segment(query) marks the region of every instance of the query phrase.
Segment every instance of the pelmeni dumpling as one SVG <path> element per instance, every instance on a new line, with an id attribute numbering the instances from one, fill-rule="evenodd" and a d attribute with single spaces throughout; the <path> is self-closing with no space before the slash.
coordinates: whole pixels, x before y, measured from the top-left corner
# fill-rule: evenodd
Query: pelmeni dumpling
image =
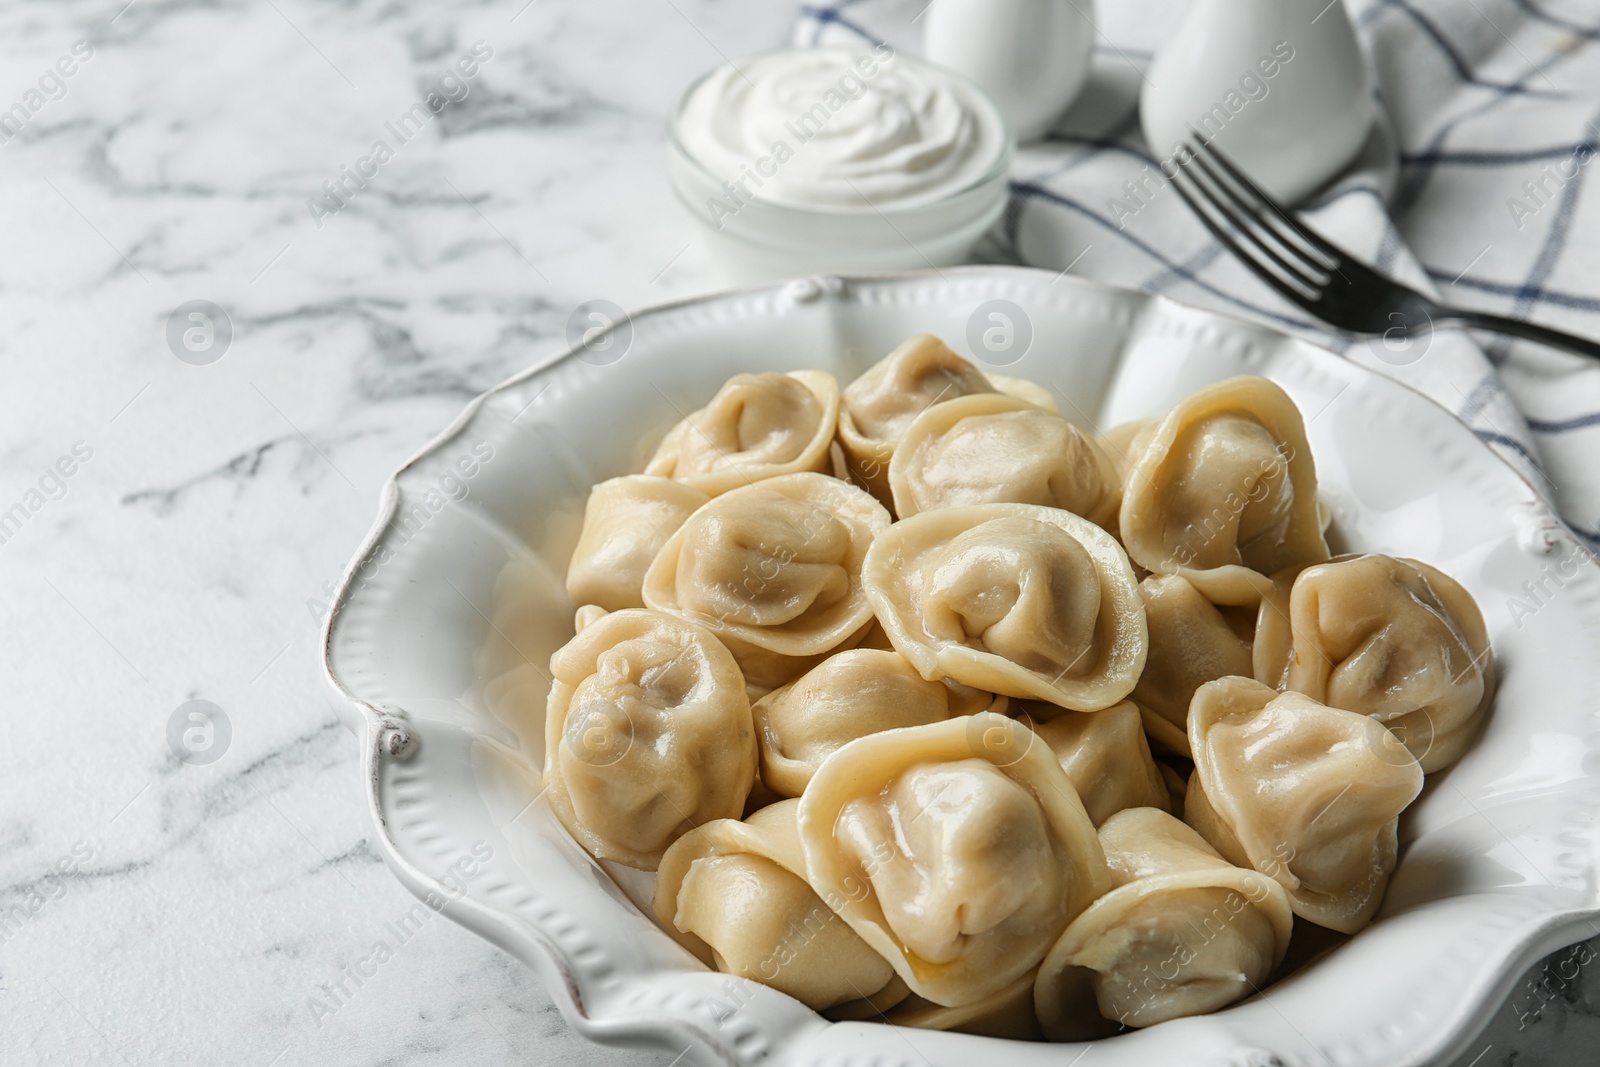
<path id="1" fill-rule="evenodd" d="M 1463 756 L 1493 698 L 1496 666 L 1483 617 L 1472 595 L 1449 576 L 1422 562 L 1374 554 L 1348 557 L 1303 569 L 1293 581 L 1288 598 L 1287 628 L 1282 615 L 1264 610 L 1256 676 L 1332 706 L 1372 716 L 1400 737 L 1427 773 L 1447 767 Z"/>
<path id="2" fill-rule="evenodd" d="M 915 994 L 945 1007 L 968 1005 L 1005 989 L 1033 968 L 1067 923 L 1105 890 L 1108 878 L 1094 829 L 1072 785 L 1044 743 L 1023 724 L 982 711 L 976 715 L 876 734 L 849 743 L 826 760 L 800 800 L 799 829 L 812 885 L 869 945 L 886 957 Z"/>
<path id="3" fill-rule="evenodd" d="M 1150 655 L 1130 698 L 1139 706 L 1152 741 L 1168 751 L 1187 756 L 1191 753 L 1185 728 L 1192 694 L 1202 684 L 1224 676 L 1249 676 L 1252 671 L 1252 646 L 1249 639 L 1187 580 L 1179 575 L 1151 575 L 1140 582 L 1139 591 L 1144 604 L 1150 640 Z"/>
<path id="4" fill-rule="evenodd" d="M 1112 458 L 1095 440 L 1066 419 L 1029 402 L 996 392 L 958 398 L 928 408 L 905 430 L 890 464 L 889 477 L 896 513 L 901 519 L 939 508 L 994 503 L 1022 503 L 1065 509 L 1102 526 L 1114 520 L 1120 496 L 1120 479 Z"/>
<path id="5" fill-rule="evenodd" d="M 896 1025 L 922 1029 L 954 1032 L 1013 1040 L 1037 1041 L 1044 1038 L 1035 1014 L 1033 993 L 1036 972 L 1031 971 L 999 991 L 972 1003 L 953 1007 L 942 1006 L 913 994 L 883 1016 L 884 1021 Z"/>
<path id="6" fill-rule="evenodd" d="M 561 822 L 592 855 L 644 870 L 655 870 L 663 852 L 684 833 L 711 820 L 739 817 L 756 776 L 757 746 L 744 681 L 730 653 L 709 630 L 668 614 L 629 608 L 595 620 L 551 657 L 552 686 L 546 708 L 544 776 L 548 803 Z"/>
<path id="7" fill-rule="evenodd" d="M 1111 536 L 1087 520 L 1058 509 L 1018 504 L 993 504 L 925 512 L 899 522 L 878 537 L 868 552 L 861 574 L 874 611 L 894 645 L 926 679 L 948 678 L 985 691 L 1043 700 L 1072 710 L 1099 711 L 1127 697 L 1145 664 L 1148 642 L 1144 613 L 1129 560 Z"/>
<path id="8" fill-rule="evenodd" d="M 796 830 L 797 801 L 789 799 L 764 808 L 744 820 L 712 821 L 682 836 L 661 858 L 653 908 L 661 925 L 700 960 L 715 969 L 766 984 L 820 1011 L 879 996 L 892 985 L 899 995 L 874 1004 L 880 1011 L 909 993 L 891 966 L 828 907 L 806 881 L 803 855 Z"/>
<path id="9" fill-rule="evenodd" d="M 777 477 L 727 492 L 695 512 L 663 546 L 646 575 L 642 595 L 649 606 L 707 626 L 725 642 L 754 684 L 775 686 L 793 679 L 824 655 L 864 635 L 873 613 L 861 587 L 860 571 L 869 543 L 891 523 L 887 511 L 865 491 L 823 474 L 803 473 Z"/>
<path id="10" fill-rule="evenodd" d="M 1365 925 L 1377 909 L 1397 857 L 1397 816 L 1421 792 L 1423 769 L 1394 735 L 1368 716 L 1325 706 L 1299 693 L 1280 694 L 1254 679 L 1230 677 L 1205 684 L 1194 695 L 1188 729 L 1197 769 L 1187 788 L 1184 819 L 1230 862 L 1254 868 L 1283 884 L 1295 914 L 1333 930 L 1351 934 Z"/>
<path id="11" fill-rule="evenodd" d="M 763 781 L 782 796 L 799 797 L 824 759 L 851 740 L 888 729 L 927 724 L 987 709 L 1003 710 L 1007 699 L 953 683 L 925 680 L 898 652 L 859 648 L 834 654 L 793 682 L 761 698 L 754 706 Z"/>
<path id="12" fill-rule="evenodd" d="M 806 370 L 789 373 L 740 374 L 730 379 L 706 407 L 693 413 L 670 430 L 646 466 L 645 473 L 670 478 L 714 496 L 772 477 L 799 472 L 825 472 L 831 468 L 830 449 L 838 423 L 839 393 L 836 381 L 826 372 Z"/>
<path id="13" fill-rule="evenodd" d="M 645 607 L 641 592 L 644 575 L 659 549 L 693 512 L 712 498 L 698 489 L 666 478 L 635 474 L 602 482 L 593 487 L 586 504 L 581 535 L 568 567 L 565 585 L 574 606 L 596 605 L 608 611 Z"/>
<path id="14" fill-rule="evenodd" d="M 1253 993 L 1266 982 L 1288 947 L 1294 918 L 1284 889 L 1269 876 L 1231 864 L 1187 825 L 1163 811 L 1146 807 L 1124 810 L 1111 817 L 1098 832 L 1115 887 L 1074 920 L 1043 961 L 1034 990 L 1036 1012 L 1046 1035 L 1055 1040 L 1079 1040 L 1100 1036 L 1106 1029 L 1093 1021 L 1096 1010 L 1102 1018 L 1136 1028 L 1220 1009 Z"/>
<path id="15" fill-rule="evenodd" d="M 887 506 L 891 500 L 888 469 L 898 441 L 916 416 L 934 404 L 967 395 L 994 391 L 992 385 L 981 371 L 934 336 L 924 335 L 909 339 L 852 382 L 842 393 L 837 432 L 851 474 Z"/>
<path id="16" fill-rule="evenodd" d="M 1137 706 L 1127 701 L 1101 711 L 1089 713 L 1064 711 L 1025 701 L 1021 707 L 1069 777 L 1096 827 L 1117 812 L 1132 807 L 1153 807 L 1168 810 L 1168 790 L 1150 752 Z"/>
<path id="17" fill-rule="evenodd" d="M 1318 518 L 1315 469 L 1300 412 L 1282 388 L 1263 378 L 1246 376 L 1230 379 L 1199 391 L 1177 404 L 1148 437 L 1126 478 L 1118 525 L 1130 558 L 1151 572 L 1183 575 L 1214 603 L 1255 606 L 1270 585 L 1269 576 L 1289 566 L 1325 560 L 1330 556 Z"/>

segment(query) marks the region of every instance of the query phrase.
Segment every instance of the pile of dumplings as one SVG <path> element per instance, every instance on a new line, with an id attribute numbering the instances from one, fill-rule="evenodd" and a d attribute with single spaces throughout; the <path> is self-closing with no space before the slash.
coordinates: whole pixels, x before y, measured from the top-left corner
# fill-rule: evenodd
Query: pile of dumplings
<path id="1" fill-rule="evenodd" d="M 554 655 L 545 726 L 545 795 L 562 824 L 593 857 L 656 874 L 654 908 L 661 927 L 708 967 L 770 985 L 828 1016 L 1025 1039 L 1082 1040 L 1219 1009 L 1261 990 L 1281 970 L 1296 926 L 1352 935 L 1373 918 L 1397 858 L 1397 820 L 1425 783 L 1467 750 L 1493 698 L 1495 666 L 1480 609 L 1458 582 L 1423 562 L 1371 554 L 1332 558 L 1302 415 L 1282 389 L 1262 377 L 1236 377 L 1190 395 L 1161 418 L 1095 433 L 1059 414 L 1047 390 L 1027 381 L 987 376 L 932 336 L 907 341 L 842 390 L 829 373 L 741 374 L 669 432 L 642 472 L 594 486 L 567 576 L 577 635 Z"/>

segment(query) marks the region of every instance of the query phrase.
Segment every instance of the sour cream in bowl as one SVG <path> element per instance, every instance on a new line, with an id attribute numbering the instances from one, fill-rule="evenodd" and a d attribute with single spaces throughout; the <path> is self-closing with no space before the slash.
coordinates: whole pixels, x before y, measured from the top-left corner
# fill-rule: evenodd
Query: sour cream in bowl
<path id="1" fill-rule="evenodd" d="M 669 171 L 679 198 L 739 276 L 758 277 L 824 271 L 855 272 L 944 266 L 962 261 L 1004 208 L 1013 140 L 1000 111 L 982 91 L 956 75 L 896 53 L 888 44 L 870 48 L 793 49 L 732 62 L 707 73 L 687 90 L 670 122 Z"/>

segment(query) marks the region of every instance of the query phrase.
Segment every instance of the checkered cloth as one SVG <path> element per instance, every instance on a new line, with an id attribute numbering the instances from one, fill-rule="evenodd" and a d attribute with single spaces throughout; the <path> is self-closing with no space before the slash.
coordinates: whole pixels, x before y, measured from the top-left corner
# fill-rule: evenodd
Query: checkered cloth
<path id="1" fill-rule="evenodd" d="M 1357 165 L 1301 208 L 1310 226 L 1384 272 L 1449 303 L 1528 319 L 1595 339 L 1600 332 L 1600 214 L 1594 162 L 1600 155 L 1600 7 L 1591 0 L 1346 0 L 1376 72 L 1382 121 Z M 1331 331 L 1276 295 L 1222 248 L 1169 188 L 1131 216 L 1112 203 L 1154 158 L 1140 133 L 1137 102 L 1144 66 L 1188 7 L 1182 0 L 1104 0 L 1097 6 L 1101 32 L 1090 89 L 1044 143 L 1022 149 L 1013 168 L 1011 205 L 983 256 L 1080 274 L 1262 321 L 1316 341 L 1419 389 L 1455 413 L 1549 497 L 1590 550 L 1600 550 L 1600 364 L 1523 342 L 1441 329 L 1422 347 L 1405 352 Z M 887 41 L 913 54 L 922 51 L 918 18 L 929 0 L 840 0 L 802 8 L 794 39 L 800 46 Z"/>

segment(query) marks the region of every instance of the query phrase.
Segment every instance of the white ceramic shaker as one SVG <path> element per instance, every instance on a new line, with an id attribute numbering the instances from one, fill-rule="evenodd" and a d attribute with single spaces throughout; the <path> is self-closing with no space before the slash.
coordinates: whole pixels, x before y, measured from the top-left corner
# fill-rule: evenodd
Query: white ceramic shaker
<path id="1" fill-rule="evenodd" d="M 1141 100 L 1141 119 L 1146 141 L 1159 159 L 1169 158 L 1178 142 L 1197 133 L 1216 144 L 1270 194 L 1284 201 L 1295 202 L 1337 175 L 1362 148 L 1374 117 L 1369 70 L 1342 0 L 1195 0 L 1188 16 L 1151 65 Z"/>
<path id="2" fill-rule="evenodd" d="M 1089 74 L 1096 34 L 1092 0 L 934 0 L 925 16 L 924 45 L 927 59 L 962 74 L 986 91 L 1003 113 L 1019 141 L 1035 140 L 1043 135 L 1081 92 Z"/>

